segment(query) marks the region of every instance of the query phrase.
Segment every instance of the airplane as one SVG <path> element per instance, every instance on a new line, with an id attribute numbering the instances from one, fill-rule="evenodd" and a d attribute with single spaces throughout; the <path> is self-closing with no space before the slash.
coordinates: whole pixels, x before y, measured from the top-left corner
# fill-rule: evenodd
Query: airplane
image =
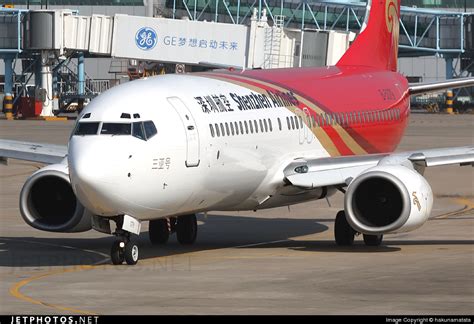
<path id="1" fill-rule="evenodd" d="M 423 174 L 426 167 L 455 164 L 472 166 L 474 162 L 474 146 L 393 153 L 403 136 L 410 114 L 410 95 L 474 85 L 474 78 L 454 80 L 432 84 L 410 85 L 405 77 L 397 72 L 400 4 L 398 0 L 372 0 L 367 3 L 370 10 L 360 34 L 335 66 L 236 71 L 226 70 L 145 78 L 114 87 L 94 99 L 79 115 L 67 147 L 54 145 L 0 140 L 0 156 L 49 164 L 27 178 L 20 195 L 20 212 L 25 222 L 36 229 L 54 232 L 80 232 L 92 229 L 117 236 L 110 253 L 112 264 L 136 264 L 140 258 L 136 237 L 140 234 L 142 222 L 149 221 L 149 238 L 154 245 L 165 244 L 174 232 L 180 244 L 194 244 L 198 229 L 196 214 L 219 210 L 225 211 L 258 210 L 295 204 L 328 197 L 339 191 L 345 193 L 344 208 L 336 214 L 334 230 L 336 244 L 343 246 L 353 245 L 356 234 L 362 234 L 365 245 L 380 246 L 384 235 L 414 230 L 426 222 L 432 210 L 433 193 Z"/>

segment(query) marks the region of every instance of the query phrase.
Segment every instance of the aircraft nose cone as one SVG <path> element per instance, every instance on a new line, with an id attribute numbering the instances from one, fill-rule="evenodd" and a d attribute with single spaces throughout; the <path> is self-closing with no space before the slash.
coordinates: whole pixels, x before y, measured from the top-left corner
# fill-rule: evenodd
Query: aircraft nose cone
<path id="1" fill-rule="evenodd" d="M 117 184 L 115 172 L 113 165 L 113 155 L 110 151 L 110 147 L 99 141 L 93 141 L 83 138 L 78 138 L 70 141 L 68 153 L 69 172 L 72 186 L 78 198 L 85 207 L 96 214 L 109 216 L 118 214 L 114 200 L 114 190 L 117 190 Z"/>

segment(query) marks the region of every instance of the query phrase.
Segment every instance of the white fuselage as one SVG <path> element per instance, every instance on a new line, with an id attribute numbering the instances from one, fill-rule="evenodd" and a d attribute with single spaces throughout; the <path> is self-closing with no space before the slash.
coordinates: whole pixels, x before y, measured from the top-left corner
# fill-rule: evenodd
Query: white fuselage
<path id="1" fill-rule="evenodd" d="M 258 90 L 219 80 L 198 76 L 170 75 L 135 81 L 113 88 L 92 101 L 80 116 L 91 115 L 88 119 L 81 118 L 77 122 L 100 122 L 98 135 L 74 135 L 70 138 L 68 159 L 70 178 L 74 191 L 85 207 L 98 215 L 109 216 L 127 214 L 142 220 L 213 210 L 247 210 L 280 206 L 322 197 L 321 190 L 298 192 L 294 191 L 285 192 L 283 185 L 283 169 L 291 162 L 299 157 L 314 158 L 329 156 L 308 127 L 303 111 L 275 97 L 275 102 L 270 102 L 271 97 L 259 95 Z M 102 135 L 99 130 L 103 123 L 129 123 L 152 120 L 158 133 L 146 141 L 130 135 Z M 295 122 L 301 121 L 303 126 L 296 128 Z M 129 114 L 130 118 L 121 118 L 122 113 Z"/>

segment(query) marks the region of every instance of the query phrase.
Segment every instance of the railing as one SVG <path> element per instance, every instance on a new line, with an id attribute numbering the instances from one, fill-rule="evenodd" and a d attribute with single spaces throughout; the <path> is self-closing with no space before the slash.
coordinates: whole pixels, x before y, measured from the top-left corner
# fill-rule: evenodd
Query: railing
<path id="1" fill-rule="evenodd" d="M 359 32 L 365 19 L 366 7 L 365 3 L 346 3 L 334 1 L 296 0 L 166 0 L 166 8 L 171 9 L 170 18 L 180 18 L 184 16 L 192 20 L 208 20 L 238 24 L 248 24 L 252 15 L 253 9 L 257 9 L 257 18 L 261 18 L 264 8 L 269 21 L 274 23 L 278 15 L 287 17 L 283 26 L 303 29 L 307 28 L 319 30 L 341 30 Z M 415 55 L 422 53 L 460 54 L 465 52 L 466 35 L 467 31 L 466 22 L 474 13 L 466 13 L 416 8 L 402 7 L 400 22 L 400 50 Z"/>

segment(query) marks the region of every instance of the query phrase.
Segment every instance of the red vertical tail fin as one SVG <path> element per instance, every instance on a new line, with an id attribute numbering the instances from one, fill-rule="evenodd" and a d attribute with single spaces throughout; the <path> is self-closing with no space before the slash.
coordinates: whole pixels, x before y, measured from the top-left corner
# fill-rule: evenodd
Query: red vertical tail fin
<path id="1" fill-rule="evenodd" d="M 369 17 L 367 23 L 359 35 L 337 64 L 337 66 L 366 66 L 393 71 L 397 70 L 399 32 L 400 0 L 368 0 Z"/>

